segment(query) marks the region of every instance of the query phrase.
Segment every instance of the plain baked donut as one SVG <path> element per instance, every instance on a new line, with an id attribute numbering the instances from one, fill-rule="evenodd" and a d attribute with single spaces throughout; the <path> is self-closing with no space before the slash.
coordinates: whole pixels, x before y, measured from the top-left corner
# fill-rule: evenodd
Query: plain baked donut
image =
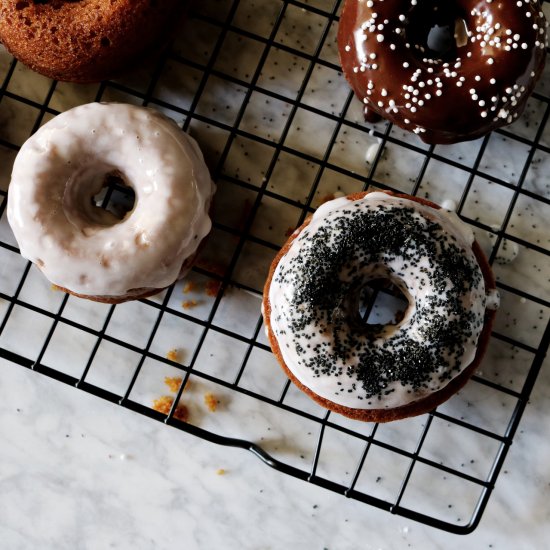
<path id="1" fill-rule="evenodd" d="M 151 295 L 170 285 L 189 268 L 201 242 L 212 228 L 208 213 L 214 187 L 197 144 L 170 119 L 151 109 L 131 105 L 92 103 L 66 111 L 47 123 L 25 142 L 15 160 L 8 192 L 7 216 L 22 255 L 34 263 L 53 284 L 76 295 L 100 301 L 114 303 Z M 135 201 L 132 209 L 121 219 L 96 204 L 95 199 L 109 175 L 115 175 L 135 192 Z"/>
<path id="2" fill-rule="evenodd" d="M 134 64 L 139 59 L 166 40 L 187 2 L 179 0 L 0 0 L 0 40 L 12 55 L 34 70 L 50 78 L 66 81 L 82 82 L 95 82 L 109 78 Z"/>
<path id="3" fill-rule="evenodd" d="M 356 95 L 364 104 L 367 121 L 382 117 L 416 134 L 427 143 L 451 143 L 477 138 L 518 118 L 543 69 L 546 53 L 546 21 L 538 0 L 500 1 L 478 0 L 346 0 L 339 24 L 338 39 L 341 64 L 345 75 Z M 429 31 L 437 26 L 450 28 L 449 44 L 434 51 Z"/>
<path id="4" fill-rule="evenodd" d="M 464 384 L 477 367 L 486 347 L 498 299 L 491 271 L 469 228 L 454 214 L 422 199 L 373 191 L 327 202 L 292 236 L 274 260 L 264 291 L 263 309 L 267 332 L 272 349 L 289 377 L 304 391 L 320 404 L 343 415 L 362 420 L 384 422 L 427 412 L 448 398 Z M 366 284 L 372 279 L 388 279 L 401 289 L 410 304 L 397 324 L 367 325 L 359 319 L 359 297 Z"/>

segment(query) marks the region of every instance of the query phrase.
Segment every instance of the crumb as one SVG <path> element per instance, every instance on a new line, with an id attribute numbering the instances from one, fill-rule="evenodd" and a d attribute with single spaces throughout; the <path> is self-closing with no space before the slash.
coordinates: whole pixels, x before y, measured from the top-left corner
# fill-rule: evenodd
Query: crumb
<path id="1" fill-rule="evenodd" d="M 181 291 L 185 294 L 189 293 L 195 290 L 197 285 L 196 284 L 196 283 L 192 281 L 188 281 L 184 286 Z"/>
<path id="2" fill-rule="evenodd" d="M 153 401 L 153 409 L 158 412 L 165 414 L 168 414 L 173 403 L 173 398 L 169 396 L 164 396 L 157 399 Z"/>
<path id="3" fill-rule="evenodd" d="M 181 355 L 179 350 L 175 348 L 170 350 L 169 350 L 166 355 L 167 359 L 172 361 L 177 362 L 180 360 Z"/>
<path id="4" fill-rule="evenodd" d="M 221 286 L 221 281 L 211 280 L 206 283 L 205 288 L 205 292 L 208 296 L 212 296 L 213 297 L 217 295 Z"/>
<path id="5" fill-rule="evenodd" d="M 153 408 L 154 410 L 163 414 L 168 414 L 174 402 L 174 398 L 167 395 L 163 395 L 163 396 L 158 398 L 153 401 Z"/>
<path id="6" fill-rule="evenodd" d="M 226 474 L 226 470 L 222 468 L 221 468 L 216 471 L 216 474 L 222 476 L 220 475 L 224 475 Z"/>
<path id="7" fill-rule="evenodd" d="M 182 305 L 183 309 L 191 309 L 197 306 L 198 304 L 199 303 L 195 300 L 190 300 L 182 302 Z"/>
<path id="8" fill-rule="evenodd" d="M 168 415 L 172 406 L 174 402 L 173 397 L 169 396 L 163 396 L 158 399 L 154 400 L 153 405 L 154 410 L 163 414 Z M 179 404 L 174 412 L 174 418 L 186 422 L 189 416 L 187 407 L 181 404 Z"/>
<path id="9" fill-rule="evenodd" d="M 189 412 L 186 406 L 182 405 L 178 405 L 174 413 L 174 418 L 183 422 L 187 422 L 187 421 L 189 417 Z"/>
<path id="10" fill-rule="evenodd" d="M 186 406 L 182 405 L 178 405 L 174 413 L 174 418 L 183 422 L 187 421 L 189 417 L 189 412 Z"/>
<path id="11" fill-rule="evenodd" d="M 219 402 L 215 395 L 209 392 L 204 395 L 204 402 L 210 412 L 215 412 L 219 403 Z"/>
<path id="12" fill-rule="evenodd" d="M 164 380 L 165 383 L 168 387 L 171 392 L 176 393 L 181 385 L 182 381 L 182 377 L 165 377 Z"/>
<path id="13" fill-rule="evenodd" d="M 54 284 L 51 284 L 51 290 L 54 291 L 60 291 L 62 290 L 61 287 L 58 286 Z"/>

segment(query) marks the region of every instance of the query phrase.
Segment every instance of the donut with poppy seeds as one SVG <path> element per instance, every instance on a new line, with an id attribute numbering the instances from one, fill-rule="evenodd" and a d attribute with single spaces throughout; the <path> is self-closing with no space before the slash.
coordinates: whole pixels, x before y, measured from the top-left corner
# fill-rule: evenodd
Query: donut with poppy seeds
<path id="1" fill-rule="evenodd" d="M 270 345 L 284 371 L 299 388 L 324 407 L 350 418 L 366 421 L 387 422 L 428 412 L 455 394 L 477 369 L 487 347 L 499 297 L 491 270 L 471 231 L 457 216 L 424 199 L 385 192 L 360 193 L 324 203 L 289 239 L 272 263 L 264 290 L 262 309 Z M 373 279 L 390 280 L 406 297 L 410 305 L 396 324 L 368 325 L 358 317 L 361 290 Z"/>

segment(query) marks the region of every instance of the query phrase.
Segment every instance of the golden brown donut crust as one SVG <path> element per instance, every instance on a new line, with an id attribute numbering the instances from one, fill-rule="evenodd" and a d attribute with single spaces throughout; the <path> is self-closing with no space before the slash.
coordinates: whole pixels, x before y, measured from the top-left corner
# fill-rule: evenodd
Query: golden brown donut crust
<path id="1" fill-rule="evenodd" d="M 12 55 L 35 71 L 53 79 L 83 83 L 100 81 L 111 77 L 123 69 L 128 67 L 166 39 L 187 2 L 182 0 L 43 0 L 39 3 L 35 0 L 0 0 L 0 40 Z"/>
<path id="2" fill-rule="evenodd" d="M 484 326 L 480 335 L 476 354 L 472 363 L 463 371 L 443 388 L 423 398 L 400 407 L 389 409 L 354 409 L 337 404 L 316 394 L 297 379 L 286 365 L 270 323 L 271 307 L 269 300 L 269 291 L 275 270 L 281 259 L 285 256 L 293 242 L 301 232 L 310 222 L 311 216 L 295 231 L 276 256 L 271 265 L 263 292 L 263 302 L 264 320 L 271 348 L 278 361 L 287 375 L 298 388 L 323 407 L 347 417 L 357 420 L 373 422 L 387 422 L 415 416 L 429 412 L 447 400 L 462 388 L 477 369 L 486 351 L 490 338 L 493 323 L 496 311 L 486 309 Z M 473 242 L 472 249 L 482 271 L 487 291 L 496 288 L 494 276 L 485 256 L 477 242 Z M 416 197 L 384 191 L 390 195 L 415 201 L 426 206 L 436 209 L 441 209 L 438 205 L 420 197 Z M 360 200 L 372 191 L 367 191 L 346 196 L 350 201 Z"/>

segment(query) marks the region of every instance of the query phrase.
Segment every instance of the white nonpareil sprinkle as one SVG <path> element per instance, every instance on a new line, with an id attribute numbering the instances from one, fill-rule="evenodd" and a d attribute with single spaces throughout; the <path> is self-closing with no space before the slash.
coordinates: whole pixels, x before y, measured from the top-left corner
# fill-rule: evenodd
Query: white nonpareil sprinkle
<path id="1" fill-rule="evenodd" d="M 521 28 L 506 28 L 507 25 L 494 20 L 502 16 L 487 6 L 493 0 L 485 0 L 485 8 L 479 5 L 471 10 L 471 15 L 477 19 L 466 31 L 468 48 L 458 49 L 456 55 L 446 60 L 428 56 L 427 49 L 413 41 L 407 42 L 407 26 L 410 22 L 405 10 L 387 18 L 377 7 L 387 0 L 357 0 L 372 10 L 360 26 L 366 39 L 369 34 L 371 47 L 362 50 L 359 45 L 359 33 L 355 33 L 355 39 L 363 53 L 364 59 L 358 54 L 356 58 L 360 60 L 354 72 L 375 71 L 380 67 L 387 71 L 387 66 L 380 64 L 382 48 L 388 48 L 392 51 L 408 48 L 413 58 L 406 55 L 397 60 L 405 71 L 400 72 L 408 79 L 408 85 L 391 86 L 387 89 L 381 86 L 392 80 L 387 80 L 374 90 L 371 83 L 368 90 L 369 101 L 387 113 L 421 113 L 432 98 L 444 96 L 443 82 L 447 82 L 447 87 L 453 83 L 460 89 L 454 92 L 455 97 L 469 98 L 477 104 L 475 115 L 483 119 L 511 121 L 517 117 L 517 106 L 521 104 L 526 88 L 517 84 L 507 88 L 505 94 L 501 89 L 502 81 L 498 88 L 490 89 L 488 85 L 497 86 L 497 79 L 490 75 L 496 71 L 493 67 L 477 71 L 471 67 L 473 57 L 479 57 L 478 63 L 501 67 L 507 63 L 505 51 L 524 56 L 520 51 L 536 47 L 545 48 L 543 39 L 537 33 L 544 34 L 545 30 L 540 18 L 545 16 L 541 13 L 537 14 L 533 5 L 538 0 L 516 0 L 518 6 L 525 6 L 524 15 L 527 19 Z M 405 118 L 402 122 L 417 134 L 427 131 Z M 345 46 L 345 52 L 355 51 L 352 43 Z M 530 77 L 535 79 L 537 71 L 531 65 Z M 418 0 L 411 0 L 407 5 L 414 6 L 419 4 Z M 371 42 L 376 38 L 376 42 L 388 44 L 379 46 Z M 534 45 L 529 41 L 537 39 Z"/>
<path id="2" fill-rule="evenodd" d="M 441 203 L 441 207 L 445 210 L 450 211 L 456 211 L 457 205 L 457 204 L 454 200 L 450 199 L 446 199 Z"/>

